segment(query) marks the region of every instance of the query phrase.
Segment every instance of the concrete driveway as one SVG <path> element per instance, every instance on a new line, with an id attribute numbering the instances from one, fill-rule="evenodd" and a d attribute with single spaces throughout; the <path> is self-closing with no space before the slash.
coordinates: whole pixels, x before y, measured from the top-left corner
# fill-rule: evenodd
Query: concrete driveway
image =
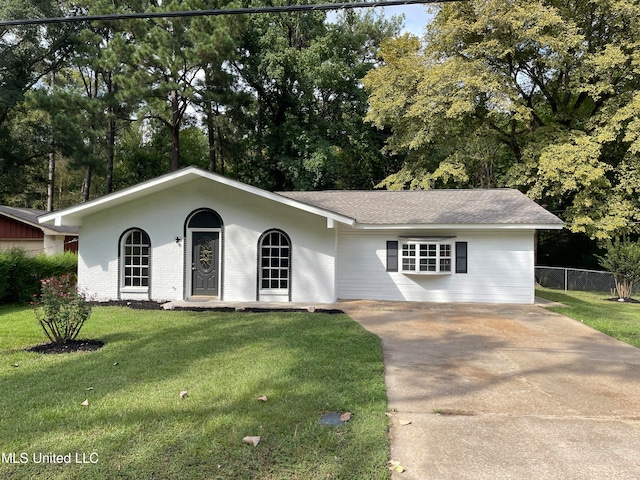
<path id="1" fill-rule="evenodd" d="M 445 305 L 355 301 L 341 303 L 340 307 L 367 329 L 381 338 L 384 352 L 391 428 L 391 458 L 405 468 L 404 473 L 394 473 L 394 479 L 640 479 L 640 350 L 613 339 L 564 316 L 550 312 L 539 306 Z"/>

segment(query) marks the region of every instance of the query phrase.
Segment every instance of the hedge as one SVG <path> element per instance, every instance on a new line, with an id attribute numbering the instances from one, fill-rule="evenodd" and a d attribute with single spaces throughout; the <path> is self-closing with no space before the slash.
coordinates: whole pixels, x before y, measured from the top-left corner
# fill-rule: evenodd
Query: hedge
<path id="1" fill-rule="evenodd" d="M 35 295 L 40 294 L 40 280 L 49 277 L 67 274 L 76 274 L 78 261 L 76 253 L 67 252 L 53 255 L 28 256 L 22 248 L 13 248 L 8 250 L 0 251 L 0 303 L 29 303 Z"/>

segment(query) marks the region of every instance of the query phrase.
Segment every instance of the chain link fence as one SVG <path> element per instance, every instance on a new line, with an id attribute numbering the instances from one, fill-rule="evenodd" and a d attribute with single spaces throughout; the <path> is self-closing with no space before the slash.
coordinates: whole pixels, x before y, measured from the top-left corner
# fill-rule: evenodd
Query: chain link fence
<path id="1" fill-rule="evenodd" d="M 541 286 L 554 289 L 586 291 L 593 292 L 605 292 L 609 293 L 615 288 L 615 284 L 613 276 L 610 272 L 557 267 L 535 266 L 535 273 L 536 282 Z M 637 292 L 638 286 L 633 290 Z"/>

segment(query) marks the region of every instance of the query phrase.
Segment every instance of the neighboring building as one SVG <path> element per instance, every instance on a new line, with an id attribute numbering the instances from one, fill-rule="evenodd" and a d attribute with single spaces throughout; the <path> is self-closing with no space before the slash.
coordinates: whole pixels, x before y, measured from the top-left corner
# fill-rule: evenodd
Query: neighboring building
<path id="1" fill-rule="evenodd" d="M 0 250 L 7 250 L 16 246 L 22 248 L 30 255 L 45 254 L 49 255 L 66 251 L 78 252 L 78 227 L 57 227 L 40 224 L 37 217 L 48 212 L 41 210 L 4 206 L 0 206 Z"/>
<path id="2" fill-rule="evenodd" d="M 39 220 L 46 225 L 80 227 L 79 284 L 93 292 L 98 300 L 133 299 L 164 301 L 184 299 L 213 298 L 228 301 L 257 301 L 333 302 L 339 299 L 365 299 L 454 302 L 534 303 L 534 234 L 537 229 L 561 229 L 563 222 L 518 191 L 509 189 L 470 190 L 270 192 L 193 167 L 189 167 L 65 210 L 44 215 Z"/>

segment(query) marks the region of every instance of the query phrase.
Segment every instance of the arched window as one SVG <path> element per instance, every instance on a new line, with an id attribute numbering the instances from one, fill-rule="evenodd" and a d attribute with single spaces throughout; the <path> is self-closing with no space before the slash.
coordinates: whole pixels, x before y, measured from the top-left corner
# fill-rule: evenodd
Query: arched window
<path id="1" fill-rule="evenodd" d="M 290 286 L 291 256 L 291 244 L 289 238 L 284 232 L 277 230 L 269 230 L 263 234 L 259 242 L 259 288 L 262 290 L 284 290 L 288 291 Z"/>
<path id="2" fill-rule="evenodd" d="M 191 214 L 191 215 L 188 219 L 187 228 L 193 229 L 202 228 L 222 228 L 223 224 L 222 220 L 218 214 L 214 211 L 209 209 L 201 209 Z"/>
<path id="3" fill-rule="evenodd" d="M 150 268 L 150 252 L 151 248 L 150 239 L 147 233 L 139 229 L 133 229 L 128 231 L 122 236 L 121 243 L 121 283 L 122 287 L 149 288 Z"/>

